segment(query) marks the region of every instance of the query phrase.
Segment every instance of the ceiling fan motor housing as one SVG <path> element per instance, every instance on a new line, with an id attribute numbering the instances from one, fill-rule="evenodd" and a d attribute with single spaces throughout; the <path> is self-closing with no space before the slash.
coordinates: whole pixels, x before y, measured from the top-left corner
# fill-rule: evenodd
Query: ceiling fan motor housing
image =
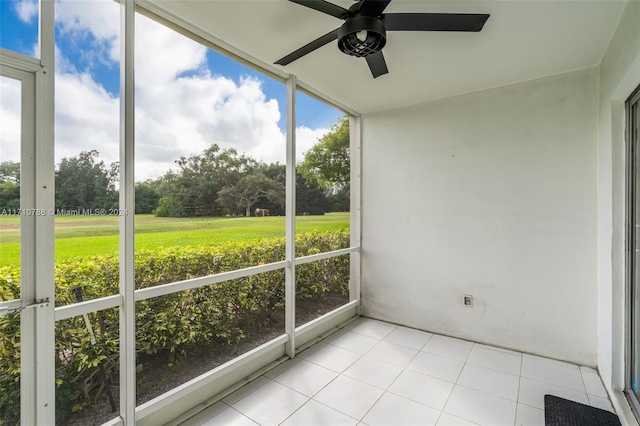
<path id="1" fill-rule="evenodd" d="M 338 32 L 338 46 L 342 52 L 355 57 L 364 57 L 379 52 L 386 45 L 386 31 L 383 22 L 376 17 L 361 15 L 347 19 Z"/>

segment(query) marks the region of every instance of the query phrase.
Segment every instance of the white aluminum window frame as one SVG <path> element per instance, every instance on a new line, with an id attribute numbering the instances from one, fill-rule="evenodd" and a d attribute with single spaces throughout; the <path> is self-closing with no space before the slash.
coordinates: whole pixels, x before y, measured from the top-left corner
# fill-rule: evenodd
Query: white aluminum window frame
<path id="1" fill-rule="evenodd" d="M 129 199 L 126 194 L 133 194 L 133 107 L 135 103 L 133 99 L 133 59 L 134 9 L 205 45 L 244 63 L 278 80 L 285 80 L 287 93 L 286 151 L 286 212 L 285 229 L 286 253 L 284 261 L 165 285 L 143 290 L 133 290 L 133 275 L 129 276 L 130 286 L 124 286 L 133 294 L 120 294 L 126 299 L 135 300 L 169 294 L 187 289 L 283 268 L 285 272 L 285 334 L 136 408 L 134 417 L 137 424 L 155 424 L 197 406 L 201 409 L 216 400 L 216 396 L 235 383 L 245 378 L 248 372 L 256 372 L 285 355 L 290 358 L 294 357 L 297 349 L 351 317 L 359 313 L 360 277 L 360 119 L 353 111 L 336 106 L 350 115 L 351 134 L 352 170 L 351 229 L 351 248 L 299 258 L 295 257 L 295 164 L 296 152 L 295 129 L 296 92 L 300 90 L 325 102 L 324 97 L 312 91 L 292 75 L 286 75 L 226 45 L 222 41 L 161 9 L 154 3 L 131 0 L 120 0 L 124 7 L 121 39 L 123 43 L 121 84 L 122 128 L 131 130 L 121 132 L 121 168 L 125 176 L 121 180 L 121 208 L 133 212 L 133 195 Z M 297 328 L 295 326 L 295 265 L 347 254 L 351 256 L 350 302 L 316 320 Z M 122 414 L 132 409 L 130 401 L 135 401 L 135 375 L 120 374 L 127 383 L 121 383 L 121 395 L 127 391 L 127 401 L 121 401 L 121 414 L 122 424 L 128 425 L 132 414 Z M 121 229 L 121 237 L 128 236 L 133 247 L 133 223 L 122 219 L 121 225 L 130 229 Z M 121 264 L 121 284 L 133 267 L 132 258 L 130 267 L 124 259 Z M 134 322 L 134 311 L 128 315 L 121 310 L 121 318 Z M 135 324 L 120 325 L 127 330 L 135 337 Z M 129 358 L 135 349 L 133 341 L 127 343 Z M 126 356 L 121 346 L 121 364 Z M 119 419 L 114 419 L 114 424 L 120 424 Z M 133 362 L 128 369 L 136 368 Z M 132 123 L 127 128 L 127 119 Z M 132 49 L 128 55 L 125 49 Z M 121 246 L 121 253 L 127 248 Z"/>
<path id="2" fill-rule="evenodd" d="M 52 214 L 55 196 L 53 119 L 54 111 L 54 2 L 49 0 L 41 0 L 39 6 L 39 59 L 5 49 L 0 49 L 0 75 L 21 81 L 21 135 L 20 148 L 21 180 L 20 203 L 21 212 L 31 212 L 20 216 L 20 290 L 20 299 L 2 307 L 20 311 L 20 424 L 52 424 L 55 420 L 54 298 L 54 218 Z"/>
<path id="3" fill-rule="evenodd" d="M 144 1 L 119 0 L 121 11 L 120 208 L 134 212 L 134 160 L 135 156 L 134 123 L 134 35 L 136 10 L 201 43 L 285 83 L 287 88 L 286 219 L 286 257 L 283 261 L 137 290 L 134 279 L 134 215 L 120 217 L 120 292 L 116 295 L 54 308 L 54 215 L 23 217 L 21 253 L 23 289 L 20 300 L 0 304 L 0 308 L 23 308 L 37 300 L 48 299 L 50 303 L 37 308 L 22 309 L 22 339 L 21 424 L 55 424 L 55 321 L 111 308 L 118 308 L 120 313 L 120 414 L 107 424 L 159 424 L 200 404 L 201 408 L 211 403 L 232 386 L 262 371 L 285 356 L 291 358 L 303 347 L 359 313 L 360 274 L 360 120 L 357 113 L 323 95 L 296 78 L 228 46 L 222 41 L 159 8 L 156 4 Z M 136 408 L 135 345 L 135 302 L 260 273 L 285 269 L 285 334 Z M 297 258 L 295 254 L 295 94 L 299 90 L 350 115 L 351 141 L 351 247 Z M 54 153 L 54 0 L 40 0 L 40 60 L 0 49 L 2 75 L 22 80 L 24 141 L 21 162 L 23 169 L 21 208 L 53 210 L 55 194 Z M 350 302 L 300 327 L 295 328 L 295 267 L 302 264 L 348 254 L 351 258 Z"/>
<path id="4" fill-rule="evenodd" d="M 319 93 L 292 75 L 288 75 L 233 48 L 217 38 L 146 1 L 120 0 L 121 12 L 120 184 L 120 208 L 133 212 L 134 200 L 135 117 L 134 80 L 135 13 L 139 12 L 197 41 L 286 84 L 287 89 L 286 218 L 285 234 L 286 254 L 284 261 L 171 283 L 135 291 L 133 259 L 135 246 L 133 214 L 120 217 L 120 293 L 116 295 L 55 308 L 55 321 L 105 309 L 117 307 L 120 312 L 120 415 L 107 423 L 112 425 L 154 424 L 188 411 L 197 405 L 201 408 L 215 401 L 225 389 L 245 379 L 249 373 L 257 373 L 284 356 L 292 358 L 299 349 L 359 313 L 360 271 L 360 119 L 357 113 Z M 135 407 L 135 302 L 278 269 L 285 269 L 285 334 L 140 406 Z M 350 223 L 351 229 L 351 247 L 299 258 L 295 258 L 295 94 L 299 90 L 350 115 L 352 165 L 351 178 L 352 182 Z M 306 263 L 349 254 L 351 258 L 350 302 L 323 316 L 299 327 L 295 328 L 295 266 Z"/>
<path id="5" fill-rule="evenodd" d="M 637 104 L 640 109 L 640 85 L 625 102 L 627 159 L 626 167 L 627 173 L 626 180 L 627 184 L 626 193 L 626 212 L 627 234 L 625 238 L 627 242 L 626 253 L 626 280 L 625 296 L 626 302 L 625 365 L 625 377 L 624 392 L 634 415 L 640 420 L 640 402 L 632 384 L 633 363 L 636 359 L 633 353 L 634 345 L 638 346 L 640 342 L 634 342 L 632 336 L 638 324 L 638 310 L 633 307 L 639 296 L 634 289 L 640 268 L 635 259 L 635 255 L 638 249 L 634 224 L 640 214 L 636 209 L 637 193 L 636 181 L 637 175 L 640 171 L 640 164 L 637 163 L 636 152 L 640 146 L 640 134 L 638 134 L 638 124 L 637 117 L 632 117 L 632 106 Z"/>

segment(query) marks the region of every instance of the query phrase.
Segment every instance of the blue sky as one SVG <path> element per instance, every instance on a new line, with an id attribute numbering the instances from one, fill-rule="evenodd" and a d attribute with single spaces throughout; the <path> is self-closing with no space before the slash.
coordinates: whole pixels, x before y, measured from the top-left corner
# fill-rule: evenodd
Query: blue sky
<path id="1" fill-rule="evenodd" d="M 284 161 L 284 139 L 286 112 L 285 88 L 283 84 L 196 43 L 138 14 L 136 20 L 136 180 L 161 176 L 181 156 L 197 154 L 212 143 L 230 147 L 267 162 Z M 111 0 L 56 0 L 56 159 L 76 155 L 82 150 L 97 149 L 105 162 L 117 161 L 119 82 L 119 5 Z M 37 3 L 33 0 L 0 0 L 0 47 L 33 56 L 37 50 Z M 300 93 L 297 98 L 297 137 L 299 157 L 342 116 L 340 111 Z M 5 123 L 18 122 L 13 94 L 17 89 L 3 77 L 0 95 L 0 117 Z M 16 155 L 12 132 L 0 132 L 0 161 L 5 161 Z"/>

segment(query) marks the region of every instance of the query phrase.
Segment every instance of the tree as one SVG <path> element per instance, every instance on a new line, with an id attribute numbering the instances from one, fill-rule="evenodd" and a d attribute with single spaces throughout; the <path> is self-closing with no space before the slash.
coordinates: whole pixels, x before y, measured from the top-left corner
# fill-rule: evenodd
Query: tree
<path id="1" fill-rule="evenodd" d="M 346 187 L 335 193 L 332 193 L 327 196 L 328 201 L 330 205 L 329 211 L 340 212 L 346 212 L 350 211 L 350 188 Z"/>
<path id="2" fill-rule="evenodd" d="M 258 166 L 258 170 L 270 179 L 280 183 L 284 189 L 286 183 L 286 166 L 278 163 L 274 163 L 266 164 L 262 163 Z M 260 197 L 255 203 L 255 207 L 265 208 L 269 210 L 271 215 L 279 216 L 285 214 L 285 205 L 280 198 L 278 198 L 272 201 L 265 197 Z M 285 194 L 282 194 L 282 199 L 285 199 Z"/>
<path id="3" fill-rule="evenodd" d="M 0 163 L 0 210 L 12 210 L 20 208 L 20 163 L 8 161 Z"/>
<path id="4" fill-rule="evenodd" d="M 284 203 L 285 193 L 285 186 L 279 182 L 269 178 L 261 172 L 256 172 L 245 176 L 235 185 L 225 187 L 218 192 L 218 202 L 233 212 L 237 209 L 243 209 L 246 216 L 251 216 L 251 208 L 260 198 L 265 198 L 272 202 Z"/>
<path id="5" fill-rule="evenodd" d="M 326 212 L 332 210 L 331 205 L 324 192 L 316 182 L 307 182 L 303 176 L 299 173 L 296 174 L 296 215 L 322 215 Z"/>
<path id="6" fill-rule="evenodd" d="M 332 206 L 323 189 L 315 182 L 308 182 L 300 173 L 296 173 L 296 215 L 302 215 L 306 214 L 319 215 L 329 211 L 333 211 Z M 260 171 L 268 177 L 280 183 L 284 189 L 286 181 L 286 166 L 276 163 L 265 165 L 261 165 Z M 280 201 L 274 202 L 266 198 L 260 198 L 255 204 L 260 207 L 269 209 L 272 215 L 284 215 L 284 205 Z"/>
<path id="7" fill-rule="evenodd" d="M 181 203 L 177 200 L 175 196 L 170 195 L 163 197 L 159 201 L 159 205 L 153 212 L 154 215 L 160 217 L 185 217 L 186 213 L 184 208 Z"/>
<path id="8" fill-rule="evenodd" d="M 156 189 L 158 185 L 156 182 L 150 181 L 140 182 L 135 184 L 135 214 L 151 214 L 159 205 L 160 195 Z"/>
<path id="9" fill-rule="evenodd" d="M 218 202 L 219 192 L 223 188 L 236 186 L 245 175 L 255 169 L 258 164 L 255 160 L 247 156 L 238 154 L 236 150 L 231 148 L 221 149 L 216 143 L 200 154 L 181 158 L 176 162 L 181 170 L 177 172 L 169 172 L 163 177 L 157 191 L 164 197 L 171 195 L 182 205 L 187 216 L 213 216 L 222 215 L 224 207 Z"/>
<path id="10" fill-rule="evenodd" d="M 0 182 L 9 182 L 14 183 L 20 185 L 20 163 L 11 161 L 6 161 L 4 162 L 0 162 Z"/>
<path id="11" fill-rule="evenodd" d="M 82 151 L 77 157 L 63 158 L 59 164 L 56 174 L 56 208 L 76 210 L 76 209 L 117 208 L 118 204 L 118 198 L 115 189 L 115 178 L 117 174 L 117 163 L 112 163 L 108 171 L 103 161 L 96 162 L 99 155 L 98 150 Z"/>
<path id="12" fill-rule="evenodd" d="M 332 193 L 337 193 L 349 186 L 350 178 L 350 154 L 349 147 L 350 143 L 349 126 L 349 118 L 345 116 L 340 119 L 339 123 L 332 126 L 331 131 L 323 136 L 306 154 L 302 162 L 299 166 L 299 170 L 307 182 L 317 182 L 322 188 L 327 190 Z"/>
<path id="13" fill-rule="evenodd" d="M 0 182 L 0 211 L 5 210 L 12 210 L 20 208 L 20 185 L 10 182 Z"/>
<path id="14" fill-rule="evenodd" d="M 266 176 L 271 179 L 281 183 L 282 185 L 286 185 L 286 166 L 276 162 L 277 163 L 273 163 L 267 164 L 261 163 L 259 166 L 259 170 Z"/>

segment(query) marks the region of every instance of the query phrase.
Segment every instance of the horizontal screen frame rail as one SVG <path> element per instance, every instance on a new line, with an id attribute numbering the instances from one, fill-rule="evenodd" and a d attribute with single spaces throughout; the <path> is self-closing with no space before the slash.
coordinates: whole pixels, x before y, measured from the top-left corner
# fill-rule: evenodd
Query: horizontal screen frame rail
<path id="1" fill-rule="evenodd" d="M 135 301 L 140 301 L 214 284 L 236 279 L 244 278 L 249 276 L 286 268 L 287 260 L 272 263 L 201 277 L 169 283 L 143 289 L 135 290 Z M 110 296 L 76 303 L 55 308 L 55 322 L 81 315 L 112 308 L 121 308 L 123 304 L 121 295 L 117 294 Z M 298 265 L 348 254 L 359 252 L 358 246 L 316 254 L 295 259 L 295 264 Z"/>

